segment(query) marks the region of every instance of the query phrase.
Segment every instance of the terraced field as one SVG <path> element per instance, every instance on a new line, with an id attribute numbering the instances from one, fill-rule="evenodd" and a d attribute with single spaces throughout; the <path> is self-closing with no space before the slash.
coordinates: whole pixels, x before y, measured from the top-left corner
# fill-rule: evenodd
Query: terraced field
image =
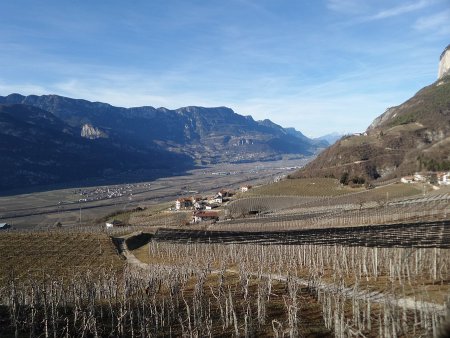
<path id="1" fill-rule="evenodd" d="M 341 185 L 338 180 L 329 178 L 312 178 L 310 179 L 287 179 L 274 183 L 257 187 L 248 191 L 244 196 L 283 196 L 287 195 L 296 196 L 309 196 L 313 197 L 324 196 L 336 196 L 343 195 L 355 192 L 355 189 Z M 364 188 L 360 188 L 359 190 L 364 190 Z"/>
<path id="2" fill-rule="evenodd" d="M 441 221 L 437 222 L 424 222 L 405 224 L 377 225 L 371 226 L 316 229 L 285 231 L 264 231 L 260 232 L 228 231 L 210 231 L 167 229 L 159 229 L 154 236 L 153 240 L 161 242 L 183 243 L 187 244 L 196 243 L 206 243 L 241 244 L 249 243 L 267 245 L 335 245 L 377 247 L 400 247 L 423 248 L 443 248 L 450 249 L 450 221 Z"/>
<path id="3" fill-rule="evenodd" d="M 124 264 L 109 236 L 105 233 L 71 232 L 62 231 L 46 232 L 13 232 L 2 233 L 0 237 L 0 256 L 2 260 L 0 267 L 0 286 L 12 277 L 17 280 L 45 278 L 49 276 L 55 276 L 59 278 L 90 272 L 98 272 L 103 269 L 117 271 L 123 268 Z"/>

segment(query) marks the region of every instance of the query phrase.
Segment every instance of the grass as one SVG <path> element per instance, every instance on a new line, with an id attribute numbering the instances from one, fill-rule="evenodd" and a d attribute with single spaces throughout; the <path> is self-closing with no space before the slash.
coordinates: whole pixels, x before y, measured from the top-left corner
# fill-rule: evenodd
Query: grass
<path id="1" fill-rule="evenodd" d="M 422 186 L 410 184 L 395 183 L 397 184 L 392 184 L 380 187 L 367 191 L 366 195 L 372 200 L 378 200 L 382 198 L 394 199 L 398 198 L 407 197 L 413 196 L 422 193 Z"/>
<path id="2" fill-rule="evenodd" d="M 313 197 L 326 196 L 336 196 L 348 194 L 354 192 L 362 190 L 360 189 L 341 186 L 338 180 L 330 178 L 306 178 L 304 179 L 288 179 L 252 189 L 246 193 L 241 195 L 242 197 L 259 196 L 309 196 Z"/>
<path id="3" fill-rule="evenodd" d="M 129 219 L 129 225 L 142 225 L 155 227 L 156 226 L 181 226 L 190 220 L 192 214 L 192 210 L 184 211 L 176 211 L 178 212 L 170 211 L 166 211 L 154 212 L 147 210 L 142 211 L 138 212 L 132 214 Z"/>
<path id="4" fill-rule="evenodd" d="M 358 146 L 362 144 L 375 143 L 377 142 L 377 138 L 375 136 L 371 135 L 362 135 L 360 136 L 352 136 L 344 139 L 340 143 L 342 147 L 349 147 Z"/>
<path id="5" fill-rule="evenodd" d="M 416 122 L 416 114 L 414 113 L 408 113 L 410 114 L 406 114 L 398 116 L 390 121 L 390 122 L 389 126 L 394 127 L 394 126 L 405 125 L 415 122 Z"/>

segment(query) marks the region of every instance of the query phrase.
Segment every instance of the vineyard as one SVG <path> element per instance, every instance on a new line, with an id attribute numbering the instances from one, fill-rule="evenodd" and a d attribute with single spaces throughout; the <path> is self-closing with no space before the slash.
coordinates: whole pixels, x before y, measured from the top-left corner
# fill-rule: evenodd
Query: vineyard
<path id="1" fill-rule="evenodd" d="M 172 266 L 193 267 L 199 269 L 208 269 L 213 273 L 225 274 L 230 273 L 238 275 L 245 280 L 252 278 L 265 279 L 270 283 L 286 283 L 289 290 L 306 290 L 322 310 L 323 325 L 336 336 L 379 336 L 383 337 L 406 336 L 436 336 L 446 317 L 449 302 L 450 250 L 437 248 L 420 248 L 374 247 L 310 244 L 260 245 L 259 241 L 234 243 L 196 242 L 193 235 L 190 245 L 183 241 L 168 241 L 157 234 L 151 243 L 135 251 L 136 256 L 151 265 L 164 263 Z M 286 314 L 285 322 L 277 321 L 287 332 L 299 328 L 303 319 L 297 311 L 302 307 L 301 302 L 296 304 Z"/>
<path id="2" fill-rule="evenodd" d="M 257 197 L 266 196 L 282 196 L 286 195 L 297 196 L 308 196 L 312 197 L 329 196 L 338 196 L 348 194 L 354 192 L 355 189 L 341 186 L 338 180 L 327 178 L 314 178 L 310 179 L 288 179 L 262 186 L 252 189 L 244 195 L 259 196 Z"/>
<path id="3" fill-rule="evenodd" d="M 154 240 L 176 243 L 225 243 L 229 244 L 250 243 L 257 243 L 261 245 L 341 245 L 350 246 L 383 247 L 439 248 L 450 249 L 450 220 L 433 222 L 356 227 L 327 228 L 285 231 L 254 231 L 250 232 L 238 231 L 205 231 L 193 230 L 159 229 L 154 236 Z"/>
<path id="4" fill-rule="evenodd" d="M 224 212 L 227 218 L 213 224 L 186 226 L 187 212 L 168 212 L 166 206 L 122 214 L 130 225 L 106 230 L 98 226 L 86 226 L 40 229 L 35 231 L 5 231 L 0 235 L 0 253 L 3 260 L 0 266 L 0 337 L 210 337 L 214 336 L 279 337 L 445 337 L 450 315 L 450 196 L 448 192 L 419 194 L 413 188 L 393 185 L 373 189 L 323 195 L 307 193 L 295 196 L 281 193 L 277 196 L 249 194 L 228 204 Z M 316 182 L 303 182 L 308 188 Z"/>
<path id="5" fill-rule="evenodd" d="M 61 278 L 65 278 L 74 274 L 80 274 L 90 271 L 98 271 L 104 269 L 120 270 L 125 262 L 117 255 L 117 251 L 108 235 L 103 233 L 77 232 L 73 231 L 43 232 L 14 232 L 2 233 L 0 237 L 0 255 L 2 259 L 0 266 L 0 287 L 4 287 L 11 278 L 20 281 L 26 280 L 31 278 L 35 280 L 49 276 L 57 276 Z"/>

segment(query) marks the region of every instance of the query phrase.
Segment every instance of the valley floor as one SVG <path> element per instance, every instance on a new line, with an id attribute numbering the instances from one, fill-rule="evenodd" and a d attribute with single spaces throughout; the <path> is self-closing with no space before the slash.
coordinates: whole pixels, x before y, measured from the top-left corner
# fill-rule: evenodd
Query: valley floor
<path id="1" fill-rule="evenodd" d="M 211 194 L 223 188 L 239 189 L 240 185 L 249 184 L 253 185 L 266 184 L 281 176 L 286 175 L 305 164 L 310 158 L 303 159 L 234 164 L 222 164 L 193 170 L 182 176 L 176 176 L 158 179 L 154 181 L 110 186 L 95 186 L 54 190 L 8 196 L 0 196 L 0 222 L 6 222 L 19 228 L 46 227 L 52 227 L 58 222 L 65 226 L 84 224 L 88 224 L 97 219 L 117 211 L 158 204 L 169 201 L 173 202 L 176 198 L 189 194 Z"/>

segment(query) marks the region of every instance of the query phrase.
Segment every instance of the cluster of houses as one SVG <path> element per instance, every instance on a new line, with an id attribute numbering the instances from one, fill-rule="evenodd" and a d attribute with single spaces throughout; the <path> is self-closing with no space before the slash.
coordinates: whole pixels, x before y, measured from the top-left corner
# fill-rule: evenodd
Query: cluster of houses
<path id="1" fill-rule="evenodd" d="M 235 195 L 235 192 L 231 190 L 222 189 L 214 195 L 210 197 L 203 197 L 199 195 L 178 198 L 175 202 L 175 210 L 193 210 L 192 223 L 196 223 L 206 221 L 217 221 L 219 217 L 217 212 L 211 211 L 226 202 L 228 202 L 231 197 Z M 252 188 L 250 185 L 240 186 L 240 192 L 245 192 Z"/>
<path id="2" fill-rule="evenodd" d="M 427 173 L 416 173 L 413 175 L 409 176 L 405 176 L 401 178 L 401 182 L 404 183 L 429 183 L 441 185 L 450 185 L 450 172 L 431 172 Z"/>
<path id="3" fill-rule="evenodd" d="M 138 192 L 147 189 L 151 186 L 150 183 L 139 183 L 135 184 L 130 184 L 115 186 L 109 186 L 97 187 L 90 189 L 78 189 L 73 192 L 80 196 L 79 202 L 85 202 L 117 198 L 124 196 L 132 196 L 134 192 Z"/>
<path id="4" fill-rule="evenodd" d="M 205 198 L 199 195 L 187 197 L 178 198 L 175 203 L 175 210 L 181 210 L 192 209 L 197 211 L 202 210 L 211 210 L 228 201 L 231 196 L 235 195 L 233 191 L 223 189 L 213 196 Z"/>

